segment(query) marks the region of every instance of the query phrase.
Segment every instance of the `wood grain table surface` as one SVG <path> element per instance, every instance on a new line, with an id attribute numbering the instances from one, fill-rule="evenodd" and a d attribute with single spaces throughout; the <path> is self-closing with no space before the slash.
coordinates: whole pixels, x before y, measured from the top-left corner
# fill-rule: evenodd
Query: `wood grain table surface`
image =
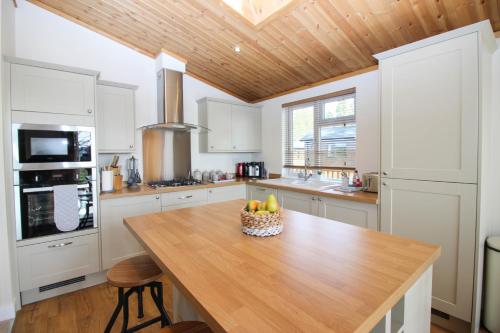
<path id="1" fill-rule="evenodd" d="M 284 209 L 284 231 L 278 237 L 258 238 L 241 234 L 239 212 L 245 203 L 244 199 L 226 202 L 128 218 L 124 222 L 185 297 L 189 300 L 215 332 L 368 332 L 399 300 L 415 282 L 440 256 L 440 247 L 404 238 L 377 232 Z"/>

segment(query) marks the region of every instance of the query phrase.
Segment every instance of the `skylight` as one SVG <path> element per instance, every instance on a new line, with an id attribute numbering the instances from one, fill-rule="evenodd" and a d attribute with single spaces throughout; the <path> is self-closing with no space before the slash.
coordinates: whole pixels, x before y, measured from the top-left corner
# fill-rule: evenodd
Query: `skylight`
<path id="1" fill-rule="evenodd" d="M 255 25 L 257 25 L 262 22 L 273 14 L 280 10 L 293 1 L 294 0 L 223 0 L 223 2 L 232 8 L 241 15 Z"/>

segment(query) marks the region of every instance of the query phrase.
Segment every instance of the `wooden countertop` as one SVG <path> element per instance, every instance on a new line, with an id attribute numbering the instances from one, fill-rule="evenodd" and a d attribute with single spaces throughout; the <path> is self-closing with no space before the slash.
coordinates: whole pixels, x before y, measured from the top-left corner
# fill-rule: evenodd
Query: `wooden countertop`
<path id="1" fill-rule="evenodd" d="M 210 183 L 206 184 L 192 185 L 188 186 L 168 187 L 154 189 L 146 185 L 140 185 L 135 189 L 130 189 L 124 186 L 125 187 L 121 190 L 109 193 L 100 193 L 99 197 L 101 200 L 112 199 L 130 196 L 147 195 L 151 195 L 165 193 L 193 190 L 199 189 L 220 187 L 229 186 L 234 186 L 239 185 L 246 184 L 246 180 L 237 179 L 233 182 L 220 183 L 216 184 Z"/>
<path id="2" fill-rule="evenodd" d="M 378 193 L 366 192 L 361 191 L 357 192 L 348 193 L 332 190 L 327 190 L 321 191 L 295 186 L 289 186 L 285 184 L 268 183 L 264 180 L 254 180 L 247 183 L 261 187 L 273 188 L 281 190 L 285 190 L 294 192 L 298 192 L 307 194 L 344 200 L 353 201 L 372 204 L 378 204 Z"/>
<path id="3" fill-rule="evenodd" d="M 204 318 L 214 332 L 369 332 L 378 322 L 400 299 L 423 273 L 436 261 L 440 254 L 440 247 L 400 237 L 377 232 L 292 211 L 284 210 L 284 231 L 276 237 L 260 238 L 242 235 L 239 213 L 246 201 L 236 200 L 227 202 L 128 218 L 123 221 L 176 286 Z"/>
<path id="4" fill-rule="evenodd" d="M 290 186 L 266 183 L 265 181 L 260 180 L 238 179 L 234 182 L 231 182 L 215 184 L 204 184 L 187 186 L 160 188 L 154 189 L 146 185 L 141 185 L 136 189 L 129 189 L 125 187 L 121 190 L 110 193 L 100 193 L 100 200 L 112 199 L 130 196 L 149 195 L 190 190 L 228 186 L 232 186 L 245 184 L 291 191 L 337 199 L 353 201 L 372 204 L 378 204 L 378 194 L 376 193 L 363 192 L 347 193 L 332 190 L 322 191 L 317 191 L 304 188 L 300 188 L 296 186 Z"/>

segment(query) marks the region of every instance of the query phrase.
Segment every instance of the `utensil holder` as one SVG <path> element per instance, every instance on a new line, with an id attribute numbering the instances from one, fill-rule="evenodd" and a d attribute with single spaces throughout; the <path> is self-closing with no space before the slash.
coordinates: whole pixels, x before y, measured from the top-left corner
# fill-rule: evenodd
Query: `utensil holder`
<path id="1" fill-rule="evenodd" d="M 112 192 L 114 188 L 113 187 L 113 179 L 114 177 L 113 172 L 111 169 L 110 171 L 102 170 L 101 177 L 101 191 L 104 192 Z"/>
<path id="2" fill-rule="evenodd" d="M 113 180 L 113 186 L 115 191 L 121 190 L 123 185 L 123 176 L 121 175 L 114 175 Z"/>

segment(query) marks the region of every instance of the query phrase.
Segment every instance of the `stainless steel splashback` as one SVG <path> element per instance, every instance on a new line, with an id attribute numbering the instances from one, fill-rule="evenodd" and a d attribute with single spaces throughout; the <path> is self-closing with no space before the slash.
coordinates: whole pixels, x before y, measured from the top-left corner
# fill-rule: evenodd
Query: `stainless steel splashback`
<path id="1" fill-rule="evenodd" d="M 143 155 L 144 177 L 144 182 L 174 179 L 175 178 L 184 178 L 188 176 L 191 169 L 191 136 L 190 132 L 184 131 L 167 131 L 160 129 L 143 129 L 142 142 L 143 140 Z"/>

